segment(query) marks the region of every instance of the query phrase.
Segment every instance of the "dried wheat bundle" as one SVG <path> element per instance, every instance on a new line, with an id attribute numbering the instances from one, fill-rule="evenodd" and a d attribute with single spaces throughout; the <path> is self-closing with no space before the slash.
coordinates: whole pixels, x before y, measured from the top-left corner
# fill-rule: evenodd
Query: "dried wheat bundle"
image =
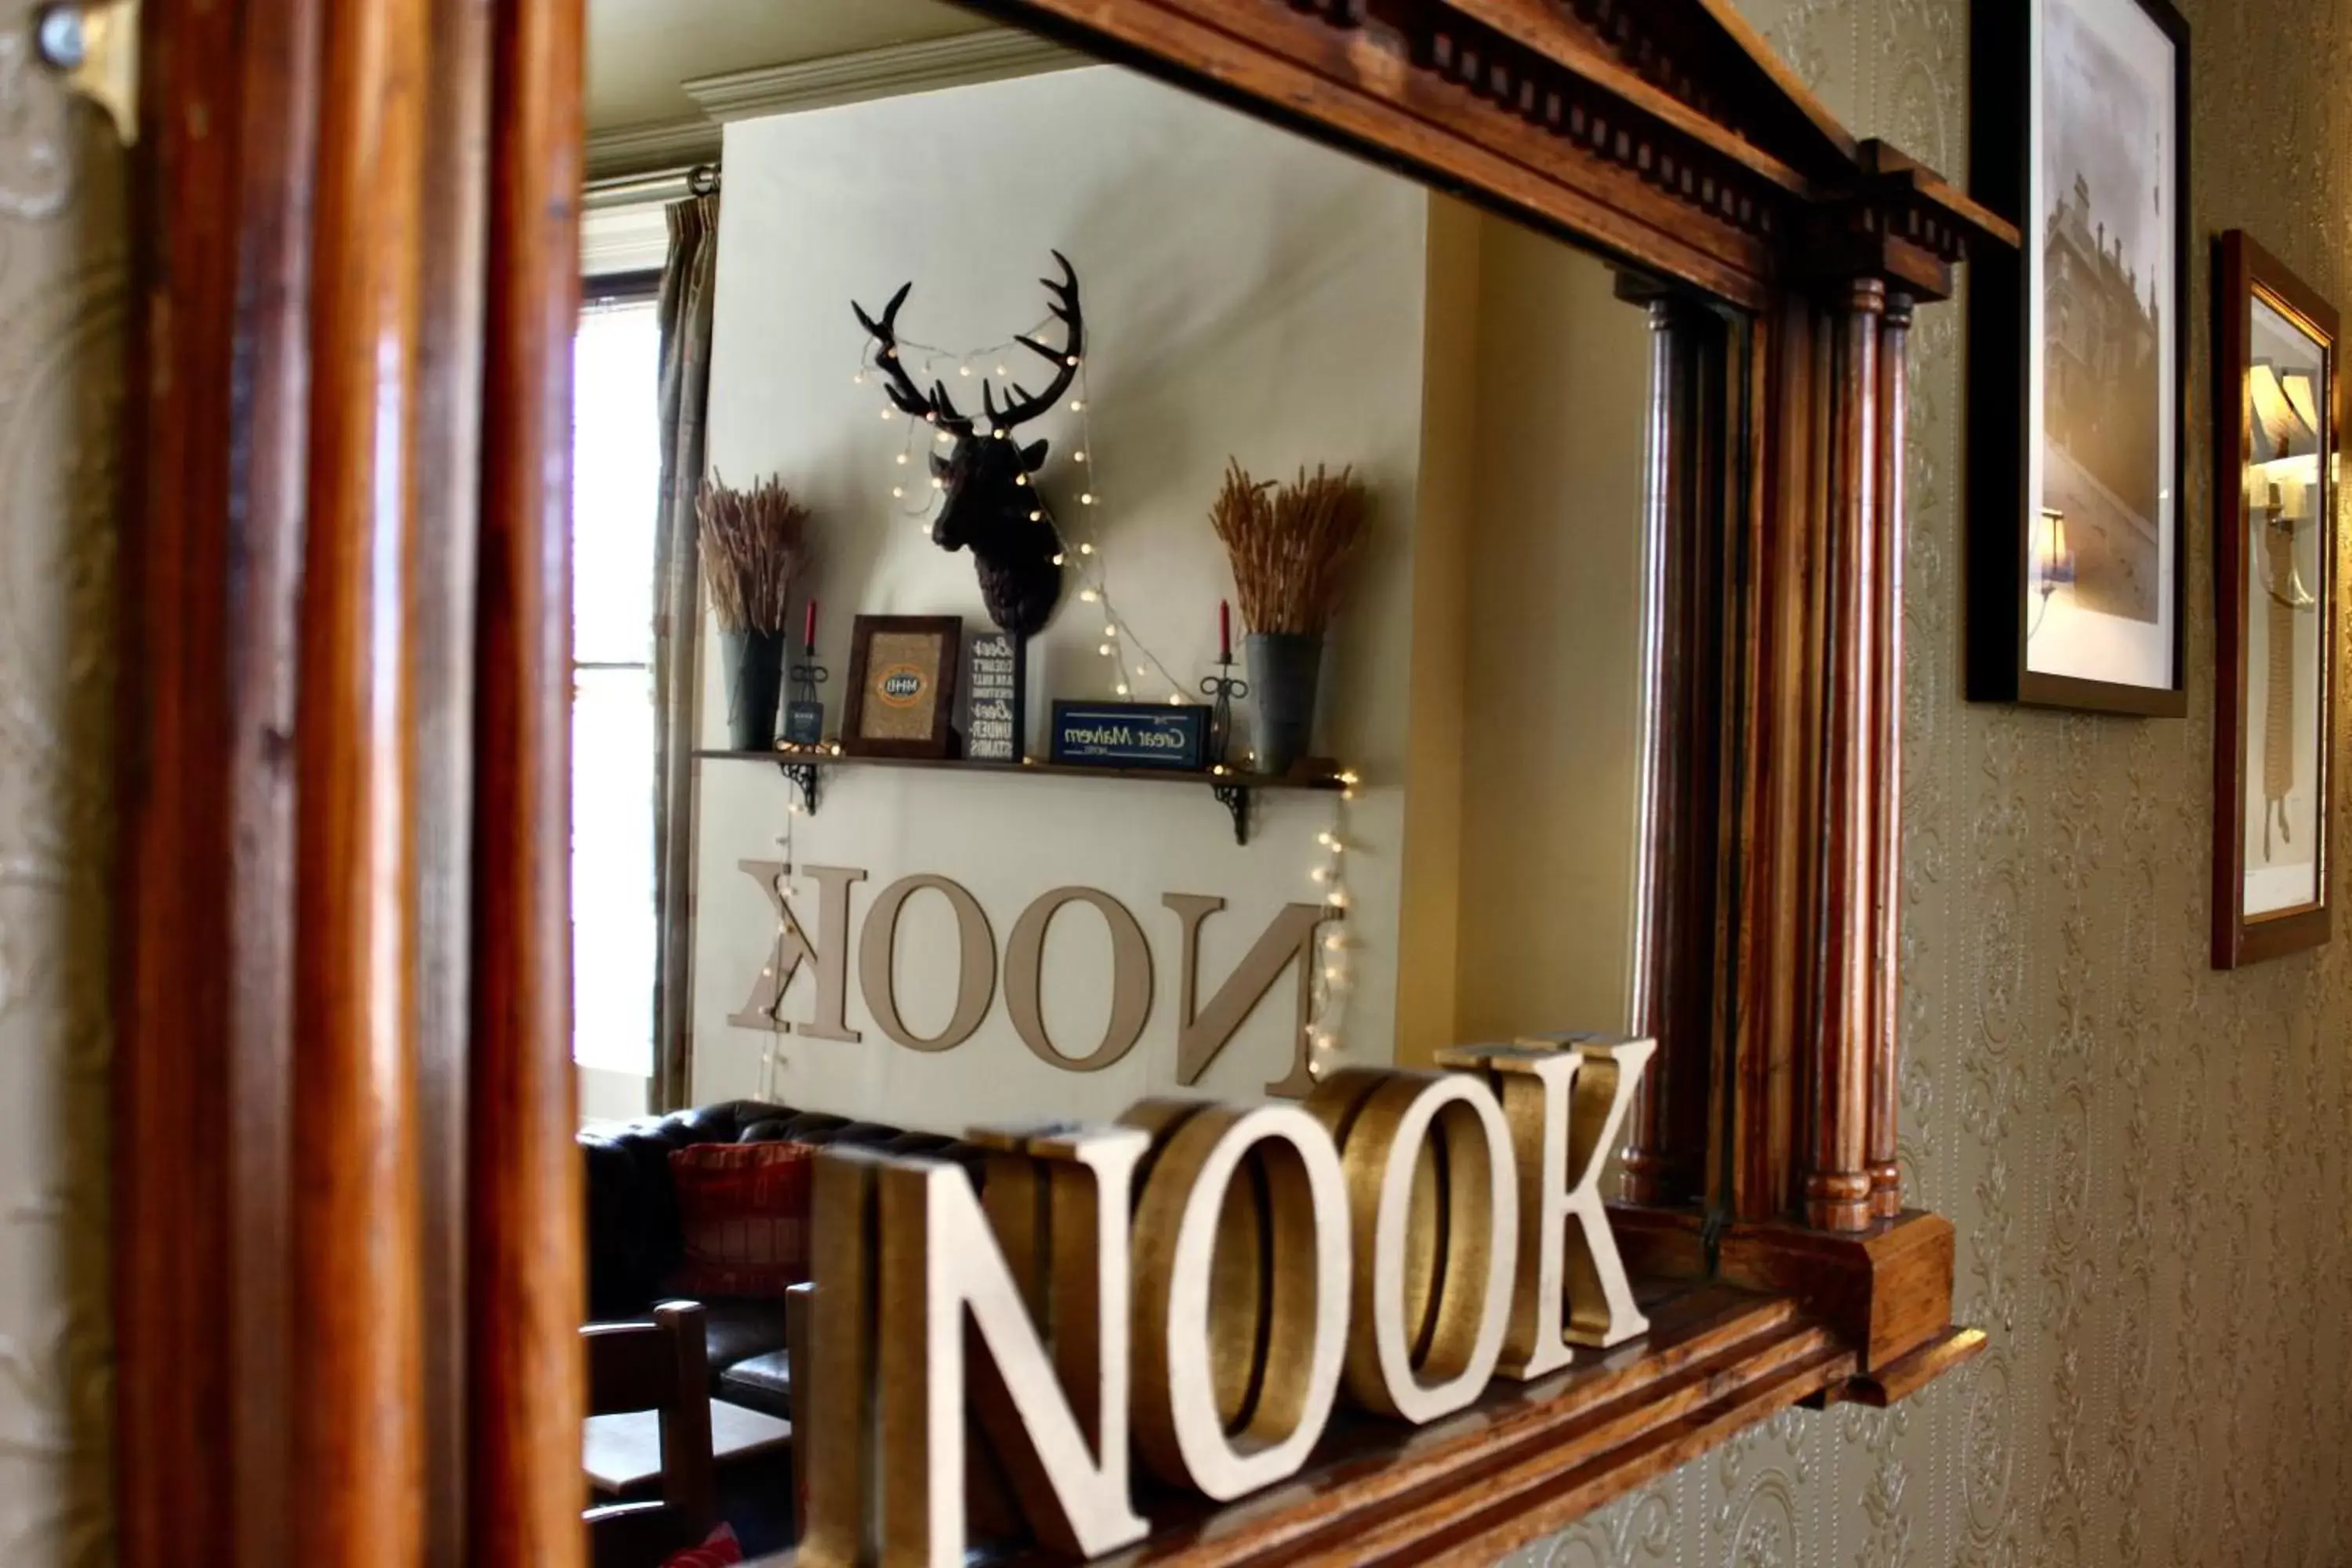
<path id="1" fill-rule="evenodd" d="M 1319 465 L 1311 479 L 1302 468 L 1294 484 L 1255 480 L 1231 458 L 1223 485 L 1212 510 L 1212 524 L 1227 549 L 1246 625 L 1257 633 L 1320 635 L 1326 631 L 1338 605 L 1344 566 L 1364 534 L 1370 510 L 1369 492 L 1347 467 L 1333 476 Z"/>
<path id="2" fill-rule="evenodd" d="M 748 491 L 731 489 L 715 473 L 702 484 L 698 498 L 699 554 L 713 612 L 723 630 L 782 633 L 785 628 L 793 584 L 808 563 L 808 510 L 795 502 L 779 479 L 770 479 Z"/>

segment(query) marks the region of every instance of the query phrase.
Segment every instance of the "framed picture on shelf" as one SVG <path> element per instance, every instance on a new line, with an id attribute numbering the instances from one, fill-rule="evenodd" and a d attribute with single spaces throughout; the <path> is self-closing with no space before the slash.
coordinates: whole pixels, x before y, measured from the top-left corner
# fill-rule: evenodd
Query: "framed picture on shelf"
<path id="1" fill-rule="evenodd" d="M 1053 704 L 1052 760 L 1058 764 L 1197 772 L 1208 768 L 1209 708 L 1197 704 L 1166 705 L 1135 702 L 1087 702 L 1058 700 Z"/>
<path id="2" fill-rule="evenodd" d="M 958 617 L 858 616 L 854 624 L 850 677 L 841 742 L 845 754 L 914 758 L 946 758 L 956 754 L 952 720 L 961 648 L 962 623 Z"/>
<path id="3" fill-rule="evenodd" d="M 2232 230 L 2215 243 L 2214 357 L 2217 667 L 2212 963 L 2225 970 L 2326 942 L 2329 938 L 2336 624 L 2336 499 L 2332 479 L 2337 436 L 2336 311 L 2244 234 Z"/>
<path id="4" fill-rule="evenodd" d="M 987 630 L 966 637 L 964 755 L 971 760 L 1007 763 L 1022 762 L 1026 752 L 1027 639 L 1002 630 Z"/>
<path id="5" fill-rule="evenodd" d="M 2167 0 L 1979 0 L 1972 8 L 1972 194 L 2020 226 L 2025 243 L 2016 263 L 1972 268 L 1969 315 L 1970 454 L 1966 652 L 1969 698 L 2153 716 L 2185 714 L 2185 389 L 2189 296 L 2189 28 Z"/>

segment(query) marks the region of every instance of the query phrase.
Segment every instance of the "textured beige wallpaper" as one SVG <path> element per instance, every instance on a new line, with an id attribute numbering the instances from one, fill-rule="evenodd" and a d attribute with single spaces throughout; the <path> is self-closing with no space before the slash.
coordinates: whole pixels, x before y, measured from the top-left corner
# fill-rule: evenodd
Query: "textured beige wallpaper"
<path id="1" fill-rule="evenodd" d="M 110 657 L 125 302 L 122 161 L 93 111 L 69 104 L 27 56 L 31 0 L 0 0 L 0 1564 L 9 1568 L 80 1568 L 111 1558 L 106 1434 L 111 1386 L 105 1260 L 108 1036 L 105 1005 L 112 668 Z"/>
<path id="2" fill-rule="evenodd" d="M 1917 337 L 1910 599 L 1906 1157 L 1915 1191 L 1961 1226 L 1961 1310 L 1996 1338 L 1979 1367 L 1893 1414 L 1792 1415 L 1527 1554 L 1528 1563 L 1775 1568 L 1969 1564 L 2347 1564 L 2352 1557 L 2352 1394 L 2345 1338 L 2352 1313 L 2352 1101 L 2347 1101 L 2352 942 L 2227 977 L 2204 963 L 2211 645 L 2204 489 L 2205 258 L 2197 256 L 2190 510 L 2192 719 L 2156 724 L 1969 708 L 1958 696 L 1959 315 L 1938 309 Z M 107 1560 L 103 903 L 109 779 L 105 655 L 123 292 L 119 163 L 24 56 L 29 0 L 0 0 L 0 1565 L 48 1568 Z M 2352 0 L 2189 0 L 2197 38 L 2196 227 L 2245 226 L 2342 306 L 2352 296 Z M 1966 143 L 1966 5 L 1937 0 L 1748 0 L 1752 16 L 1848 121 L 1961 174 Z"/>
<path id="3" fill-rule="evenodd" d="M 2352 4 L 2186 0 L 2195 40 L 2190 495 L 2190 720 L 2152 723 L 1969 707 L 1959 697 L 1961 317 L 1948 306 L 1926 314 L 1912 361 L 1918 397 L 1909 543 L 1904 1157 L 1914 1193 L 1959 1225 L 1959 1311 L 1994 1336 L 1978 1365 L 1895 1412 L 1792 1415 L 1741 1439 L 1524 1558 L 1567 1568 L 1704 1564 L 1732 1568 L 1936 1568 L 1944 1564 L 2352 1564 L 2352 1393 L 2345 1340 L 2352 1317 L 2347 1229 L 2352 937 L 2321 952 L 2222 976 L 2206 962 L 2212 683 L 2206 372 L 2210 236 L 2243 226 L 2340 306 L 2352 302 Z M 1741 0 L 1751 18 L 1848 123 L 1963 176 L 1968 127 L 1967 5 L 1936 0 Z"/>

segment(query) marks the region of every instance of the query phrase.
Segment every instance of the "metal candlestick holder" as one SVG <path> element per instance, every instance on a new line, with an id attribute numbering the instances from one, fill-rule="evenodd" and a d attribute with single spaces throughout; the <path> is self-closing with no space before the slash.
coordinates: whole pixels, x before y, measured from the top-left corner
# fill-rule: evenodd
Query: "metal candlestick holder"
<path id="1" fill-rule="evenodd" d="M 779 749 L 783 755 L 779 763 L 787 778 L 799 789 L 804 811 L 813 816 L 817 812 L 821 787 L 816 762 L 791 760 L 793 752 L 824 751 L 824 732 L 825 713 L 820 689 L 830 680 L 829 669 L 816 662 L 814 646 L 803 645 L 801 661 L 791 669 L 792 695 L 786 710 L 784 739 Z"/>
<path id="2" fill-rule="evenodd" d="M 1201 692 L 1213 700 L 1207 743 L 1208 758 L 1213 768 L 1229 765 L 1234 700 L 1248 698 L 1250 690 L 1248 681 L 1232 676 L 1234 662 L 1228 649 L 1218 661 L 1221 674 L 1202 679 Z"/>
<path id="3" fill-rule="evenodd" d="M 1233 726 L 1233 702 L 1249 696 L 1249 682 L 1232 675 L 1234 662 L 1228 648 L 1217 662 L 1221 674 L 1203 679 L 1200 690 L 1213 700 L 1207 743 L 1213 794 L 1233 816 L 1237 843 L 1248 843 L 1247 815 L 1249 790 L 1228 771 Z"/>

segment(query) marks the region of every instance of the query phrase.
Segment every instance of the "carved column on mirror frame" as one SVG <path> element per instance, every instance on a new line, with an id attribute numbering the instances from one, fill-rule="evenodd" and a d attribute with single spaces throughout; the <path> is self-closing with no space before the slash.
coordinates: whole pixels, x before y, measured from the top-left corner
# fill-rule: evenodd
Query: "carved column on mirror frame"
<path id="1" fill-rule="evenodd" d="M 1623 1157 L 1622 1198 L 1636 1205 L 1668 1205 L 1696 1199 L 1703 1190 L 1712 1079 L 1717 716 L 1719 710 L 1719 607 L 1715 578 L 1716 466 L 1722 437 L 1724 322 L 1703 302 L 1622 276 L 1620 298 L 1646 303 L 1653 337 L 1645 482 L 1643 581 L 1643 662 L 1630 1034 L 1659 1041 L 1659 1056 L 1633 1101 Z"/>
<path id="2" fill-rule="evenodd" d="M 1900 1037 L 1901 816 L 1904 713 L 1904 572 L 1907 537 L 1906 498 L 1908 399 L 1906 350 L 1913 307 L 1909 295 L 1895 291 L 1887 300 L 1879 349 L 1877 493 L 1879 549 L 1875 581 L 1879 623 L 1875 750 L 1879 782 L 1874 793 L 1883 814 L 1874 836 L 1874 1008 L 1872 1022 L 1872 1088 L 1868 1143 L 1874 1217 L 1896 1218 L 1904 1209 L 1898 1155 Z"/>
<path id="3" fill-rule="evenodd" d="M 1807 1223 L 1822 1230 L 1857 1231 L 1870 1225 L 1874 1183 L 1869 1165 L 1874 1017 L 1877 1010 L 1876 842 L 1881 823 L 1894 820 L 1876 799 L 1880 630 L 1877 530 L 1878 353 L 1887 294 L 1884 282 L 1870 277 L 1842 287 L 1832 322 L 1831 468 L 1827 510 L 1829 574 L 1828 715 L 1822 791 L 1822 921 L 1817 1011 L 1811 1036 L 1811 1123 L 1804 1194 Z"/>

